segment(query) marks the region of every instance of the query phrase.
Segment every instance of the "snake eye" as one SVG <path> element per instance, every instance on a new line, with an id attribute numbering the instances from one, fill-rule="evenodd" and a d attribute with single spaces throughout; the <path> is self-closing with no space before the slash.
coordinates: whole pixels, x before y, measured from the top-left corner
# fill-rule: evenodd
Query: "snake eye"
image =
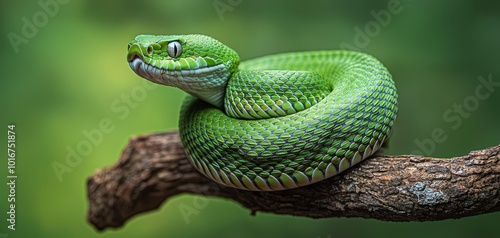
<path id="1" fill-rule="evenodd" d="M 170 57 L 175 58 L 179 57 L 181 55 L 182 51 L 182 47 L 180 43 L 176 41 L 172 41 L 174 42 L 169 42 L 167 46 L 167 52 Z"/>

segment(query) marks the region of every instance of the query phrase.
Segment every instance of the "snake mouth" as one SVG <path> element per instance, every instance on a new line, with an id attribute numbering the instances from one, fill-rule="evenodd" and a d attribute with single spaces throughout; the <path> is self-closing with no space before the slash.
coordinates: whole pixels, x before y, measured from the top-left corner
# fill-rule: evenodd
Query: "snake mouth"
<path id="1" fill-rule="evenodd" d="M 199 67 L 195 69 L 166 69 L 157 67 L 153 65 L 148 64 L 141 58 L 137 56 L 129 58 L 129 66 L 137 75 L 153 82 L 166 85 L 171 85 L 167 82 L 174 78 L 178 80 L 184 77 L 195 77 L 197 76 L 202 77 L 216 72 L 225 68 L 225 64 L 219 64 L 212 66 L 203 67 Z"/>
<path id="2" fill-rule="evenodd" d="M 139 76 L 149 80 L 151 76 L 150 75 L 145 72 L 148 72 L 144 69 L 143 65 L 145 65 L 144 61 L 138 57 L 134 57 L 133 59 L 129 59 L 129 65 L 132 70 Z"/>

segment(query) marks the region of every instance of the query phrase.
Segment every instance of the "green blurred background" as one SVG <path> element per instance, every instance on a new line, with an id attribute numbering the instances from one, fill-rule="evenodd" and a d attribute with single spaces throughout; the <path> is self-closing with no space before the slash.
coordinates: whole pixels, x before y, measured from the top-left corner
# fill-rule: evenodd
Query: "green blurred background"
<path id="1" fill-rule="evenodd" d="M 85 220 L 87 206 L 85 186 L 87 178 L 97 169 L 109 166 L 117 160 L 129 136 L 176 129 L 179 107 L 184 94 L 177 89 L 157 86 L 148 89 L 149 84 L 131 71 L 125 59 L 127 42 L 140 33 L 175 34 L 198 33 L 213 36 L 238 51 L 243 60 L 272 53 L 352 47 L 376 56 L 388 67 L 397 83 L 400 109 L 389 154 L 419 153 L 423 155 L 445 157 L 463 155 L 469 151 L 499 144 L 500 86 L 479 92 L 489 96 L 480 100 L 476 95 L 480 75 L 500 83 L 498 57 L 500 53 L 500 5 L 494 1 L 357 1 L 270 1 L 266 0 L 154 1 L 70 1 L 40 0 L 41 3 L 58 3 L 46 9 L 37 1 L 3 1 L 0 12 L 1 46 L 0 117 L 1 135 L 6 135 L 8 123 L 15 123 L 17 135 L 17 229 L 14 233 L 6 228 L 7 185 L 0 185 L 0 237 L 60 237 L 401 237 L 498 237 L 499 213 L 439 222 L 399 223 L 360 219 L 312 219 L 259 213 L 253 218 L 248 210 L 231 201 L 210 198 L 208 204 L 186 220 L 180 211 L 181 205 L 193 206 L 195 196 L 183 195 L 170 200 L 158 210 L 131 219 L 123 228 L 98 233 Z M 113 130 L 86 149 L 81 161 L 65 162 L 69 152 L 90 141 L 84 133 L 98 129 L 102 120 L 110 120 Z M 25 31 L 29 37 L 23 37 L 24 18 L 39 25 L 36 32 Z M 437 128 L 446 134 L 444 141 L 432 142 L 432 133 Z M 2 181 L 6 182 L 6 154 L 4 150 L 0 164 Z M 68 166 L 62 174 L 55 172 L 54 165 Z M 0 145 L 6 146 L 6 136 L 1 136 Z M 465 103 L 463 114 L 456 110 Z"/>

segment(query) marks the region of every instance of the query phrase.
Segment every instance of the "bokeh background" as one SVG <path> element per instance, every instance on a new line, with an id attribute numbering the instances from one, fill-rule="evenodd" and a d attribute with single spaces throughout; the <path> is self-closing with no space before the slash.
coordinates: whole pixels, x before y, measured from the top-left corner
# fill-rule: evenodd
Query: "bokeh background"
<path id="1" fill-rule="evenodd" d="M 37 1 L 2 1 L 0 28 L 1 65 L 0 76 L 0 144 L 4 147 L 0 162 L 0 233 L 0 237 L 305 237 L 498 237 L 499 213 L 454 220 L 434 222 L 399 223 L 360 219 L 312 219 L 259 213 L 253 218 L 248 211 L 232 201 L 210 198 L 205 206 L 189 217 L 183 217 L 180 207 L 195 207 L 196 197 L 188 195 L 179 196 L 165 203 L 159 210 L 133 218 L 121 228 L 98 233 L 85 220 L 87 206 L 85 186 L 87 177 L 96 170 L 114 164 L 130 136 L 176 129 L 179 107 L 184 94 L 177 89 L 151 85 L 133 73 L 125 60 L 127 43 L 138 34 L 175 34 L 198 33 L 213 36 L 238 51 L 242 60 L 280 52 L 350 48 L 369 53 L 380 59 L 391 71 L 398 87 L 400 111 L 390 148 L 386 152 L 390 154 L 417 153 L 430 156 L 446 157 L 463 155 L 472 150 L 497 145 L 500 141 L 500 86 L 491 86 L 489 91 L 481 89 L 482 100 L 476 96 L 476 88 L 481 84 L 480 77 L 499 83 L 500 27 L 500 4 L 496 1 L 445 1 L 421 0 L 346 1 L 224 0 L 196 1 L 171 0 L 167 1 L 109 1 L 41 0 Z M 6 137 L 8 123 L 15 123 L 17 135 L 17 153 L 16 232 L 7 230 Z M 99 129 L 102 119 L 111 123 L 112 131 L 103 134 L 102 139 L 89 139 L 86 134 Z M 432 134 L 435 129 L 445 132 L 446 139 L 432 142 Z M 77 149 L 84 151 L 80 159 L 67 161 L 70 151 Z M 36 22 L 35 31 L 27 25 Z"/>

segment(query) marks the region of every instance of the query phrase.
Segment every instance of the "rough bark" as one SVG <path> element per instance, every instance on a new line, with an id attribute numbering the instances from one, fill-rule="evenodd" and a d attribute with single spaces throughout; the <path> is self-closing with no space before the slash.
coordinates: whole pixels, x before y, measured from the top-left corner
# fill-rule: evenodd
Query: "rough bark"
<path id="1" fill-rule="evenodd" d="M 87 181 L 89 204 L 87 218 L 98 230 L 120 227 L 129 219 L 135 215 L 158 208 L 166 199 L 179 194 L 186 193 L 232 199 L 250 210 L 254 214 L 258 211 L 315 218 L 338 217 L 355 217 L 370 218 L 388 221 L 425 221 L 458 218 L 500 211 L 500 145 L 472 152 L 465 156 L 446 159 L 430 158 L 413 155 L 387 156 L 378 155 L 368 159 L 345 172 L 332 178 L 306 187 L 276 192 L 252 192 L 225 187 L 212 182 L 196 171 L 188 162 L 177 132 L 169 132 L 140 136 L 132 138 L 117 163 L 110 167 L 95 172 Z"/>

